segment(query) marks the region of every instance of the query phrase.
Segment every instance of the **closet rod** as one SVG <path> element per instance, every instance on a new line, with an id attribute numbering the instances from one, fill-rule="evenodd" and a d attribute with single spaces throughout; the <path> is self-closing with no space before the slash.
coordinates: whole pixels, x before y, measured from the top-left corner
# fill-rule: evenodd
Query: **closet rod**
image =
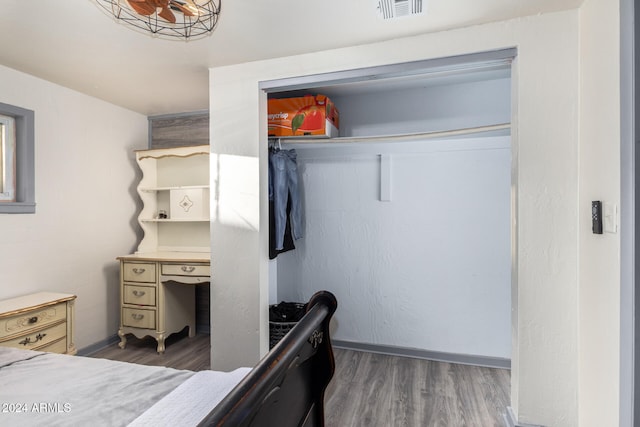
<path id="1" fill-rule="evenodd" d="M 282 144 L 302 144 L 300 145 L 326 144 L 330 145 L 338 143 L 360 143 L 383 142 L 397 142 L 448 137 L 470 135 L 481 133 L 510 130 L 511 123 L 503 123 L 492 125 L 482 126 L 449 130 L 445 131 L 436 131 L 417 133 L 395 135 L 373 136 L 347 137 L 341 137 L 328 139 L 320 138 L 293 138 L 289 137 L 280 139 Z"/>

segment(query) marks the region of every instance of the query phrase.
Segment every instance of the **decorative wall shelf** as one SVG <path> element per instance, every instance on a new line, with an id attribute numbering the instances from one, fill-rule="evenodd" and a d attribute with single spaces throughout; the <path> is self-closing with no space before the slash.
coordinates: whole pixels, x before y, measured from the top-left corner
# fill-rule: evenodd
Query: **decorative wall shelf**
<path id="1" fill-rule="evenodd" d="M 138 247 L 137 253 L 146 253 L 162 251 L 179 252 L 210 252 L 209 213 L 209 146 L 205 145 L 136 151 L 136 159 L 143 176 L 137 188 L 143 207 L 137 220 L 144 232 L 144 236 Z"/>
<path id="2" fill-rule="evenodd" d="M 166 219 L 156 218 L 153 218 L 149 219 L 142 219 L 139 221 L 144 222 L 169 223 L 177 223 L 202 222 L 209 222 L 210 220 L 209 218 L 205 218 L 183 219 Z"/>
<path id="3" fill-rule="evenodd" d="M 208 185 L 193 185 L 189 186 L 182 186 L 160 187 L 143 187 L 145 188 L 139 187 L 138 189 L 139 191 L 150 192 L 168 191 L 182 189 L 208 189 L 211 187 Z"/>

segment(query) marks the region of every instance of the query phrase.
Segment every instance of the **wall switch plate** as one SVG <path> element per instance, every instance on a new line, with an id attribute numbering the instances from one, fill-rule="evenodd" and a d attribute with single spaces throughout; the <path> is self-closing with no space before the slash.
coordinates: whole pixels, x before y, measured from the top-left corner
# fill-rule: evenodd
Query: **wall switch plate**
<path id="1" fill-rule="evenodd" d="M 617 222 L 618 224 L 617 215 L 617 204 L 610 202 L 602 202 L 602 212 L 603 228 L 605 233 L 617 233 Z"/>
<path id="2" fill-rule="evenodd" d="M 603 234 L 602 206 L 602 201 L 592 201 L 591 205 L 592 223 L 592 234 Z"/>

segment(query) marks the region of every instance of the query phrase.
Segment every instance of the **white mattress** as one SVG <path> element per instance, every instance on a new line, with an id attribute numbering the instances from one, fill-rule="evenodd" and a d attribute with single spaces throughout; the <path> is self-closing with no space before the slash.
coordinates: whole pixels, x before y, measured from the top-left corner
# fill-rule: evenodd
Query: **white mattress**
<path id="1" fill-rule="evenodd" d="M 182 387 L 178 387 L 194 376 L 194 372 L 99 359 L 38 352 L 0 347 L 0 426 L 126 426 L 154 406 L 153 412 L 136 421 L 136 425 L 163 425 L 184 426 L 188 414 L 208 413 L 211 408 L 241 379 L 248 370 L 225 373 L 210 371 L 198 375 Z M 183 414 L 179 421 L 161 423 L 170 419 L 167 414 Z M 163 404 L 160 400 L 175 390 Z M 204 406 L 210 407 L 205 413 Z"/>
<path id="2" fill-rule="evenodd" d="M 150 408 L 130 424 L 131 427 L 152 426 L 180 427 L 196 426 L 250 371 L 250 368 L 240 368 L 231 372 L 201 371 L 196 373 Z"/>

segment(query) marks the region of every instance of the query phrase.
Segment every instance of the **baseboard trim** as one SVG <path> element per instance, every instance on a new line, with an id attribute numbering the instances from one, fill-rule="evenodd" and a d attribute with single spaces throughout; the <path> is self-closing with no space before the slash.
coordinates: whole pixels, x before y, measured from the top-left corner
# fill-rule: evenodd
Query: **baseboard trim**
<path id="1" fill-rule="evenodd" d="M 512 407 L 507 407 L 507 411 L 506 412 L 503 416 L 504 416 L 505 426 L 508 427 L 544 427 L 540 425 L 539 425 L 520 423 L 518 422 L 517 417 L 514 412 Z"/>
<path id="2" fill-rule="evenodd" d="M 210 335 L 211 331 L 210 325 L 208 324 L 196 324 L 196 334 L 203 334 Z"/>
<path id="3" fill-rule="evenodd" d="M 337 348 L 370 352 L 398 356 L 410 357 L 437 361 L 478 366 L 503 369 L 511 369 L 511 359 L 484 356 L 441 352 L 392 346 L 373 344 L 369 344 L 337 340 L 332 340 L 332 345 Z"/>
<path id="4" fill-rule="evenodd" d="M 78 350 L 77 355 L 82 356 L 88 356 L 120 340 L 117 334 L 116 334 L 83 348 Z"/>

